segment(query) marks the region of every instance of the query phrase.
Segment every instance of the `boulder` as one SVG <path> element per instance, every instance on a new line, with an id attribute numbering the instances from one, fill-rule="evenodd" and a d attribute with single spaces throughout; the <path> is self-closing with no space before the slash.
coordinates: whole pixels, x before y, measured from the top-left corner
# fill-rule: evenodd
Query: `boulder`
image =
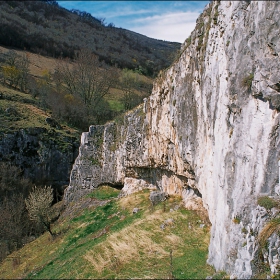
<path id="1" fill-rule="evenodd" d="M 152 191 L 150 194 L 150 198 L 149 196 L 150 201 L 154 204 L 164 201 L 165 201 L 168 196 L 165 192 L 157 191 Z"/>

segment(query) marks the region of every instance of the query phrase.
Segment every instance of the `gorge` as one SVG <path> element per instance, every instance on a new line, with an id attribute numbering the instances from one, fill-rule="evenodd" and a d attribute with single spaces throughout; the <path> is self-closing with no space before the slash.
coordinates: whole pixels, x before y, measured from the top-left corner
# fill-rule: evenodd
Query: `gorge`
<path id="1" fill-rule="evenodd" d="M 179 58 L 166 70 L 160 73 L 154 85 L 152 95 L 144 100 L 144 104 L 129 112 L 122 118 L 102 126 L 91 126 L 88 132 L 82 134 L 79 155 L 73 167 L 69 185 L 63 198 L 68 202 L 74 201 L 94 188 L 106 183 L 121 188 L 123 195 L 145 188 L 157 189 L 167 193 L 181 195 L 186 207 L 194 209 L 206 209 L 212 226 L 208 262 L 218 270 L 224 270 L 236 278 L 251 278 L 255 271 L 255 262 L 258 250 L 257 236 L 268 217 L 265 209 L 257 205 L 257 198 L 262 195 L 277 196 L 278 183 L 278 162 L 280 150 L 279 132 L 280 88 L 280 33 L 280 3 L 276 1 L 213 1 L 207 5 L 197 21 L 196 28 L 182 46 Z M 267 258 L 272 272 L 276 273 L 280 255 L 278 247 L 279 240 L 276 235 L 271 237 Z"/>

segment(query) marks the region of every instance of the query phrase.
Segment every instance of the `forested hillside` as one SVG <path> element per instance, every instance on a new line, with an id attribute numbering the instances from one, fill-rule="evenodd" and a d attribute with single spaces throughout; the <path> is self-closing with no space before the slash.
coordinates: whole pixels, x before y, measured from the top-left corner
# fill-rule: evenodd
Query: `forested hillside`
<path id="1" fill-rule="evenodd" d="M 159 70 L 165 68 L 171 64 L 177 51 L 180 47 L 180 43 L 168 42 L 154 39 L 120 28 L 115 28 L 113 23 L 105 24 L 103 19 L 98 19 L 92 16 L 89 13 L 76 10 L 69 11 L 61 7 L 54 1 L 0 1 L 0 44 L 9 47 L 13 47 L 30 51 L 44 55 L 55 57 L 65 57 L 74 58 L 74 54 L 76 50 L 87 49 L 91 50 L 108 64 L 115 65 L 122 68 L 127 68 L 137 70 L 146 75 L 155 76 Z"/>

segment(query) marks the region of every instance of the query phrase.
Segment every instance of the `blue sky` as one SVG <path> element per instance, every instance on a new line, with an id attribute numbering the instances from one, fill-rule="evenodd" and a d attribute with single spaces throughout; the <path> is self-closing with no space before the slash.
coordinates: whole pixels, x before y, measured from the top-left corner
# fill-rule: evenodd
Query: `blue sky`
<path id="1" fill-rule="evenodd" d="M 90 13 L 95 17 L 100 18 L 105 18 L 105 23 L 114 23 L 116 27 L 120 27 L 126 29 L 154 38 L 169 41 L 179 42 L 182 43 L 188 37 L 195 26 L 196 19 L 209 1 L 140 1 L 136 0 L 134 1 L 57 1 L 59 5 L 67 9 L 76 9 Z"/>

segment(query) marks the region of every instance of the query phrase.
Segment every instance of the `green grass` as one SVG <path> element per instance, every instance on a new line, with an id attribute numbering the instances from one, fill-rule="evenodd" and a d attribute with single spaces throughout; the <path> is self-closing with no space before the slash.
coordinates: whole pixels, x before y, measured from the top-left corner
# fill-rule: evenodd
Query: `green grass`
<path id="1" fill-rule="evenodd" d="M 124 105 L 121 101 L 117 100 L 108 100 L 109 105 L 112 110 L 118 112 L 123 112 L 124 110 Z"/>
<path id="2" fill-rule="evenodd" d="M 49 126 L 46 122 L 46 118 L 50 117 L 51 113 L 38 108 L 37 100 L 33 99 L 30 94 L 23 93 L 0 85 L 0 90 L 3 94 L 3 98 L 0 99 L 0 117 L 1 121 L 0 132 L 0 139 L 5 134 L 14 133 L 22 129 L 26 131 L 27 134 L 34 130 L 34 128 L 41 128 L 43 129 L 38 136 L 43 143 L 52 143 L 57 145 L 63 152 L 71 149 L 71 145 L 69 141 L 71 141 L 75 138 L 78 143 L 81 134 L 78 130 L 71 128 L 65 124 L 61 124 L 63 129 L 55 129 Z"/>
<path id="3" fill-rule="evenodd" d="M 38 100 L 33 98 L 30 94 L 23 93 L 19 91 L 12 89 L 6 87 L 0 84 L 0 90 L 3 94 L 3 98 L 0 99 L 0 113 L 1 123 L 0 132 L 7 133 L 17 131 L 20 129 L 24 129 L 28 128 L 39 127 L 50 129 L 50 126 L 45 122 L 46 117 L 50 117 L 50 112 L 38 108 Z M 63 134 L 68 136 L 65 131 L 66 129 L 76 136 L 79 134 L 76 130 L 71 129 L 70 127 L 64 126 L 64 128 L 60 130 L 52 129 L 53 131 L 57 131 Z M 12 112 L 10 113 L 5 110 L 12 108 Z"/>
<path id="4" fill-rule="evenodd" d="M 88 193 L 88 197 L 93 198 L 95 198 L 101 200 L 113 198 L 118 196 L 120 192 L 120 190 L 107 186 L 103 186 L 96 189 L 89 194 Z"/>
<path id="5" fill-rule="evenodd" d="M 277 216 L 271 217 L 269 219 L 261 230 L 257 237 L 257 241 L 260 247 L 259 254 L 259 258 L 257 262 L 256 261 L 258 272 L 255 276 L 256 279 L 261 279 L 265 277 L 270 274 L 270 270 L 268 264 L 263 262 L 263 257 L 264 253 L 268 251 L 268 246 L 269 242 L 268 240 L 271 235 L 275 233 L 279 235 L 280 231 L 280 218 L 278 213 Z M 263 207 L 267 210 L 269 211 L 273 208 L 275 207 L 279 208 L 279 201 L 280 200 L 271 198 L 268 196 L 260 196 L 257 201 L 259 205 Z M 272 275 L 272 278 L 276 278 L 279 279 L 279 275 Z"/>
<path id="6" fill-rule="evenodd" d="M 10 256 L 21 256 L 21 264 L 11 269 L 10 259 L 4 260 L 0 265 L 0 275 L 4 278 L 55 279 L 101 278 L 105 279 L 116 278 L 167 278 L 171 276 L 179 279 L 194 278 L 201 279 L 214 274 L 214 269 L 206 264 L 209 240 L 209 227 L 199 228 L 201 218 L 193 211 L 188 211 L 181 206 L 177 211 L 169 212 L 176 205 L 180 205 L 181 201 L 178 197 L 171 197 L 165 202 L 165 206 L 161 203 L 152 208 L 149 199 L 149 191 L 140 192 L 120 199 L 116 199 L 116 190 L 103 187 L 98 195 L 94 190 L 86 200 L 99 199 L 104 204 L 97 207 L 89 207 L 71 220 L 61 218 L 52 228 L 57 234 L 53 240 L 47 233 Z M 136 214 L 132 214 L 135 207 L 141 210 Z M 164 231 L 160 226 L 165 223 Z M 171 250 L 172 252 L 172 266 L 171 263 Z"/>
<path id="7" fill-rule="evenodd" d="M 252 73 L 249 74 L 242 79 L 242 86 L 248 89 L 250 89 L 252 85 L 252 82 L 254 78 L 254 74 Z"/>
<path id="8" fill-rule="evenodd" d="M 13 132 L 17 130 L 22 128 L 35 127 L 48 127 L 44 122 L 46 117 L 43 112 L 39 112 L 42 114 L 37 114 L 36 112 L 31 110 L 35 107 L 31 105 L 24 104 L 18 101 L 13 101 L 2 99 L 0 102 L 0 116 L 2 121 L 1 124 L 1 132 L 7 133 L 9 132 Z M 11 109 L 14 111 L 11 113 L 7 113 L 9 112 L 5 111 Z"/>
<path id="9" fill-rule="evenodd" d="M 225 271 L 220 271 L 216 272 L 213 276 L 212 275 L 213 279 L 228 279 L 227 274 Z"/>

